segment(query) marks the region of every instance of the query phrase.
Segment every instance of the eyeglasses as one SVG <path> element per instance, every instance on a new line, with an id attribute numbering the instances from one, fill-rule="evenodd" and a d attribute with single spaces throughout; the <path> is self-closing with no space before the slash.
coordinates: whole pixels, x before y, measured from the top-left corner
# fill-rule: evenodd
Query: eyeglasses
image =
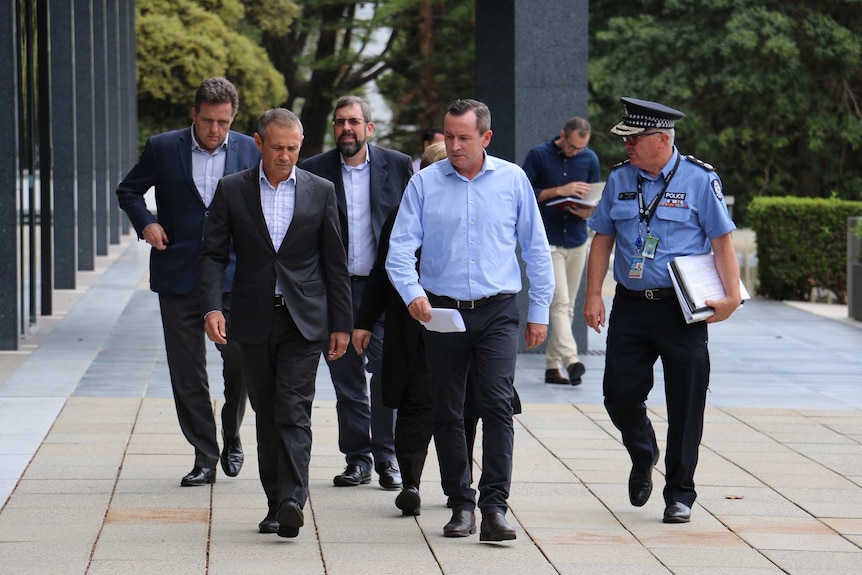
<path id="1" fill-rule="evenodd" d="M 662 134 L 663 132 L 655 131 L 653 132 L 649 132 L 637 134 L 636 135 L 624 136 L 622 138 L 624 144 L 628 144 L 633 146 L 636 145 L 639 139 L 645 137 L 658 134 Z"/>
<path id="2" fill-rule="evenodd" d="M 359 126 L 363 124 L 364 120 L 360 118 L 337 118 L 333 120 L 333 125 L 339 127 L 343 127 L 346 123 L 353 127 Z"/>

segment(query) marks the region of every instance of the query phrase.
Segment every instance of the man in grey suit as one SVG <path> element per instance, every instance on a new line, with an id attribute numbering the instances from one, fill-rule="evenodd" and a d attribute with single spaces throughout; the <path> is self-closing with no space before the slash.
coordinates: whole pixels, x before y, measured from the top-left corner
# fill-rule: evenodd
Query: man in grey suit
<path id="1" fill-rule="evenodd" d="M 295 167 L 303 137 L 301 122 L 291 111 L 279 107 L 268 111 L 261 117 L 255 140 L 261 152 L 262 165 L 221 179 L 212 204 L 200 259 L 201 294 L 208 311 L 205 320 L 206 333 L 215 343 L 239 342 L 251 403 L 256 415 L 260 479 L 267 497 L 268 513 L 258 527 L 262 533 L 276 532 L 283 537 L 295 537 L 304 522 L 303 509 L 308 497 L 308 471 L 311 449 L 311 408 L 320 353 L 325 341 L 328 361 L 344 356 L 352 326 L 351 295 L 344 248 L 341 240 L 334 187 L 330 182 Z M 221 309 L 220 286 L 229 260 L 230 244 L 235 246 L 236 262 L 231 322 L 228 330 Z"/>
<path id="2" fill-rule="evenodd" d="M 150 288 L 158 294 L 172 389 L 181 430 L 195 451 L 193 470 L 182 478 L 181 486 L 198 486 L 214 483 L 216 465 L 220 458 L 226 476 L 237 476 L 244 458 L 240 439 L 240 428 L 245 409 L 247 396 L 242 376 L 241 356 L 238 347 L 231 345 L 219 346 L 224 366 L 225 403 L 221 414 L 224 446 L 220 457 L 206 369 L 206 342 L 202 327 L 200 302 L 197 292 L 197 264 L 207 211 L 221 176 L 259 165 L 260 156 L 253 139 L 229 129 L 238 109 L 239 99 L 235 88 L 226 78 L 214 77 L 202 82 L 195 93 L 191 127 L 156 135 L 148 139 L 139 161 L 116 189 L 120 207 L 126 212 L 139 237 L 152 246 L 150 261 Z M 232 273 L 231 268 L 222 287 L 225 311 L 229 309 Z M 157 216 L 149 212 L 144 196 L 152 186 L 155 190 Z"/>
<path id="3" fill-rule="evenodd" d="M 333 182 L 337 196 L 341 228 L 350 274 L 354 311 L 356 315 L 368 277 L 375 261 L 380 236 L 385 220 L 400 200 L 413 172 L 411 160 L 406 154 L 372 145 L 367 142 L 374 132 L 369 105 L 357 96 L 344 96 L 336 102 L 333 120 L 333 132 L 337 148 L 303 161 L 301 167 Z M 380 378 L 382 349 L 383 323 L 381 319 L 375 326 L 370 344 L 364 354 L 357 354 L 351 345 L 344 357 L 328 363 L 336 394 L 339 431 L 339 447 L 346 459 L 346 469 L 332 480 L 336 486 L 353 486 L 370 483 L 372 459 L 382 487 L 386 489 L 400 489 L 402 481 L 394 450 L 394 411 L 383 404 Z M 371 373 L 370 404 L 365 368 Z"/>

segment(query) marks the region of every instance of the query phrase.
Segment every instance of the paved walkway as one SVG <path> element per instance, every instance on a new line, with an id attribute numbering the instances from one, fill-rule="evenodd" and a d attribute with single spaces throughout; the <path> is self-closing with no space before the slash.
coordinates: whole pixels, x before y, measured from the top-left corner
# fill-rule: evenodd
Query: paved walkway
<path id="1" fill-rule="evenodd" d="M 372 485 L 335 489 L 330 481 L 344 463 L 337 449 L 334 397 L 326 368 L 320 370 L 314 413 L 310 500 L 300 537 L 288 540 L 256 532 L 266 507 L 256 472 L 252 410 L 242 428 L 248 461 L 237 479 L 220 476 L 211 488 L 180 488 L 179 479 L 192 465 L 192 452 L 180 434 L 171 401 L 156 298 L 146 287 L 147 246 L 126 239 L 89 274 L 80 274 L 82 289 L 58 293 L 57 316 L 44 319 L 18 352 L 0 353 L 0 573 L 5 575 L 202 574 L 496 574 L 858 575 L 862 569 L 862 331 L 841 306 L 790 305 L 754 299 L 730 320 L 711 328 L 712 384 L 698 476 L 698 497 L 689 525 L 662 525 L 661 462 L 655 472 L 656 492 L 645 508 L 632 508 L 626 498 L 628 459 L 601 404 L 602 352 L 592 351 L 583 358 L 588 370 L 579 388 L 542 384 L 543 356 L 520 354 L 516 381 L 525 409 L 518 418 L 510 517 L 519 531 L 516 542 L 480 545 L 478 538 L 445 539 L 440 531 L 448 518 L 433 456 L 427 464 L 421 517 L 402 518 L 392 502 L 395 494 Z M 666 430 L 660 384 L 649 401 L 660 438 Z M 217 353 L 211 350 L 214 397 L 220 396 Z M 590 350 L 604 349 L 601 336 L 591 333 Z"/>

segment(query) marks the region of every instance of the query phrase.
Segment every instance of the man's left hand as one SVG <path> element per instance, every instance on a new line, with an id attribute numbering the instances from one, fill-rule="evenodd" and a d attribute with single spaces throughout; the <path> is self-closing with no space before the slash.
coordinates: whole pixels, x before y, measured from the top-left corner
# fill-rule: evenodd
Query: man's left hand
<path id="1" fill-rule="evenodd" d="M 332 361 L 341 358 L 345 353 L 350 340 L 350 334 L 347 332 L 332 332 L 330 335 L 330 341 L 327 356 L 327 361 Z"/>
<path id="2" fill-rule="evenodd" d="M 525 341 L 527 349 L 532 349 L 542 344 L 546 339 L 548 331 L 548 327 L 546 324 L 530 323 L 528 322 L 526 326 L 525 337 Z"/>
<path id="3" fill-rule="evenodd" d="M 727 297 L 715 300 L 705 300 L 706 305 L 713 308 L 715 312 L 714 314 L 706 319 L 706 323 L 714 323 L 726 320 L 741 304 L 741 298 Z"/>

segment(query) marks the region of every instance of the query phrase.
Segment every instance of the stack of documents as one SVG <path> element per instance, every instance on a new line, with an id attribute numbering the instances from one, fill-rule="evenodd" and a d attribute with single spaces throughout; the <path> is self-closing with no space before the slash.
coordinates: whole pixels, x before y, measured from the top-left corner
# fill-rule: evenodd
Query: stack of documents
<path id="1" fill-rule="evenodd" d="M 671 279 L 683 314 L 688 324 L 706 319 L 714 314 L 714 309 L 706 305 L 706 300 L 714 300 L 726 297 L 726 293 L 717 269 L 713 253 L 698 255 L 677 257 L 667 264 Z M 740 291 L 743 301 L 751 297 L 740 279 Z"/>
<path id="2" fill-rule="evenodd" d="M 558 198 L 547 202 L 546 206 L 556 206 L 560 208 L 565 208 L 572 206 L 579 208 L 591 208 L 596 207 L 601 197 L 605 185 L 604 181 L 590 184 L 590 191 L 584 198 L 574 197 L 568 197 Z"/>

